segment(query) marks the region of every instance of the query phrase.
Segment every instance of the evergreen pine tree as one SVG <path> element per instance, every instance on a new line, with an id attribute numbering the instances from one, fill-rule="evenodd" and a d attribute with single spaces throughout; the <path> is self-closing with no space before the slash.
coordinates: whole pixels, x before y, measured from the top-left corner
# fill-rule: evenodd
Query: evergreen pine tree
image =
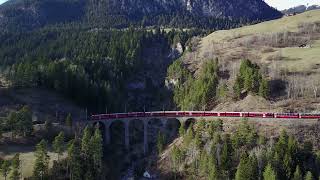
<path id="1" fill-rule="evenodd" d="M 228 174 L 229 170 L 231 169 L 232 163 L 232 146 L 231 144 L 229 135 L 225 135 L 223 139 L 224 139 L 222 150 L 221 157 L 221 164 L 220 166 L 223 171 Z"/>
<path id="2" fill-rule="evenodd" d="M 209 132 L 211 136 L 213 136 L 215 132 L 222 132 L 223 130 L 223 121 L 220 119 L 219 119 L 215 121 L 211 121 L 209 124 Z"/>
<path id="3" fill-rule="evenodd" d="M 182 124 L 181 124 L 179 128 L 179 136 L 182 137 L 185 135 L 185 130 Z"/>
<path id="4" fill-rule="evenodd" d="M 254 81 L 253 76 L 253 70 L 248 68 L 244 75 L 244 89 L 248 91 L 248 92 L 253 90 L 253 85 Z"/>
<path id="5" fill-rule="evenodd" d="M 171 152 L 171 165 L 173 168 L 174 172 L 176 172 L 178 167 L 180 164 L 182 160 L 183 156 L 182 151 L 175 145 L 174 145 Z"/>
<path id="6" fill-rule="evenodd" d="M 101 133 L 99 128 L 96 128 L 93 137 L 91 138 L 90 145 L 91 153 L 93 161 L 94 168 L 93 168 L 95 172 L 95 177 L 100 180 L 102 168 L 103 150 L 103 141 Z"/>
<path id="7" fill-rule="evenodd" d="M 238 75 L 235 81 L 235 85 L 234 83 L 233 89 L 235 96 L 236 99 L 240 99 L 242 90 L 242 81 L 240 77 Z"/>
<path id="8" fill-rule="evenodd" d="M 194 138 L 194 143 L 198 150 L 199 149 L 200 149 L 202 145 L 202 143 L 199 133 L 196 133 L 195 137 Z"/>
<path id="9" fill-rule="evenodd" d="M 275 149 L 279 156 L 282 161 L 283 157 L 284 159 L 285 153 L 287 150 L 288 140 L 288 136 L 285 130 L 282 130 L 280 134 L 280 136 L 278 142 L 276 144 Z"/>
<path id="10" fill-rule="evenodd" d="M 259 86 L 259 96 L 266 98 L 269 96 L 269 90 L 268 83 L 266 79 L 262 78 L 262 79 Z"/>
<path id="11" fill-rule="evenodd" d="M 84 177 L 85 180 L 95 180 L 93 173 L 91 169 L 86 169 L 86 171 Z"/>
<path id="12" fill-rule="evenodd" d="M 64 134 L 65 133 L 61 132 L 57 135 L 59 136 L 56 136 L 53 142 L 53 148 L 54 152 L 58 154 L 58 162 L 60 159 L 60 157 L 63 153 L 64 136 Z"/>
<path id="13" fill-rule="evenodd" d="M 250 179 L 249 174 L 247 167 L 246 167 L 249 160 L 249 158 L 247 154 L 242 154 L 241 157 L 239 164 L 237 168 L 236 174 L 235 176 L 235 180 L 246 180 Z"/>
<path id="14" fill-rule="evenodd" d="M 12 180 L 19 180 L 20 178 L 20 160 L 19 156 L 21 155 L 17 154 L 13 157 L 12 162 L 12 168 L 11 172 L 12 171 L 9 179 Z"/>
<path id="15" fill-rule="evenodd" d="M 299 166 L 297 164 L 296 169 L 294 173 L 293 178 L 292 180 L 302 180 L 303 178 L 302 173 Z"/>
<path id="16" fill-rule="evenodd" d="M 68 154 L 68 158 L 67 158 L 69 169 L 69 177 L 71 180 L 75 180 L 82 179 L 82 168 L 81 164 L 84 162 L 82 162 L 81 153 L 80 155 L 81 150 L 80 146 L 78 142 L 74 140 L 71 140 L 68 144 L 68 150 L 67 148 Z"/>
<path id="17" fill-rule="evenodd" d="M 20 116 L 20 123 L 17 124 L 21 126 L 21 128 L 20 129 L 24 136 L 27 136 L 31 134 L 33 130 L 32 117 L 32 113 L 29 107 L 28 106 L 24 106 L 19 112 Z"/>
<path id="18" fill-rule="evenodd" d="M 205 129 L 206 124 L 205 119 L 199 119 L 201 120 L 197 121 L 197 126 L 196 133 L 201 135 L 202 133 Z"/>
<path id="19" fill-rule="evenodd" d="M 16 112 L 10 112 L 9 115 L 6 120 L 6 125 L 9 130 L 13 132 L 11 134 L 11 138 L 12 140 L 17 133 L 16 126 L 16 125 L 18 121 L 18 113 Z"/>
<path id="20" fill-rule="evenodd" d="M 266 98 L 268 95 L 268 82 L 264 79 L 259 71 L 259 66 L 250 62 L 249 60 L 243 60 L 240 65 L 240 70 L 238 75 L 237 75 L 235 83 L 233 87 L 235 97 L 239 99 L 241 94 L 241 91 L 245 89 L 248 92 L 252 92 L 256 94 L 258 94 Z"/>
<path id="21" fill-rule="evenodd" d="M 73 123 L 71 114 L 69 113 L 66 118 L 65 122 L 66 126 L 71 127 L 72 127 L 72 125 Z"/>
<path id="22" fill-rule="evenodd" d="M 215 121 L 216 130 L 219 132 L 223 132 L 223 123 L 222 119 L 217 119 L 219 120 Z"/>
<path id="23" fill-rule="evenodd" d="M 221 101 L 225 101 L 226 96 L 227 98 L 228 92 L 228 87 L 226 83 L 223 83 L 218 89 L 218 96 Z"/>
<path id="24" fill-rule="evenodd" d="M 86 126 L 83 132 L 83 135 L 81 141 L 81 151 L 83 154 L 86 160 L 88 157 L 89 159 L 90 147 L 91 131 L 89 127 L 90 126 Z"/>
<path id="25" fill-rule="evenodd" d="M 208 169 L 209 176 L 208 179 L 211 180 L 218 180 L 219 178 L 219 172 L 216 165 L 215 161 L 214 156 L 209 156 Z"/>
<path id="26" fill-rule="evenodd" d="M 257 163 L 257 159 L 254 157 L 256 156 L 250 157 L 245 153 L 243 154 L 242 154 L 239 165 L 238 165 L 235 178 L 237 180 L 254 180 L 258 179 Z"/>
<path id="27" fill-rule="evenodd" d="M 259 135 L 258 144 L 261 145 L 265 145 L 267 140 L 265 136 L 261 135 Z"/>
<path id="28" fill-rule="evenodd" d="M 163 149 L 164 149 L 165 141 L 165 137 L 159 130 L 157 138 L 157 149 L 159 154 L 162 153 Z"/>
<path id="29" fill-rule="evenodd" d="M 221 138 L 220 133 L 214 133 L 213 138 L 213 145 L 221 144 L 222 142 Z"/>
<path id="30" fill-rule="evenodd" d="M 283 168 L 283 164 L 282 157 L 279 156 L 279 153 L 275 152 L 274 153 L 272 159 L 272 165 L 274 168 L 279 179 L 284 179 L 286 178 Z"/>
<path id="31" fill-rule="evenodd" d="M 266 180 L 276 180 L 277 178 L 276 179 L 276 174 L 272 167 L 270 163 L 265 167 L 265 169 L 263 173 L 263 179 Z"/>
<path id="32" fill-rule="evenodd" d="M 251 171 L 251 177 L 254 179 L 258 179 L 259 175 L 258 166 L 258 162 L 257 158 L 255 154 L 254 153 L 251 157 L 250 155 L 249 161 L 250 159 L 249 163 L 250 161 L 249 167 L 249 171 Z"/>
<path id="33" fill-rule="evenodd" d="M 286 153 L 284 158 L 283 163 L 284 170 L 286 174 L 285 174 L 288 179 L 291 179 L 291 174 L 292 170 L 291 167 L 293 163 L 291 156 L 290 157 L 289 153 Z"/>
<path id="34" fill-rule="evenodd" d="M 5 180 L 7 179 L 8 174 L 10 171 L 10 161 L 8 160 L 4 160 L 1 165 L 1 170 L 0 168 L 3 177 L 4 177 Z"/>
<path id="35" fill-rule="evenodd" d="M 313 176 L 311 172 L 309 171 L 308 171 L 305 176 L 305 180 L 313 180 Z"/>
<path id="36" fill-rule="evenodd" d="M 36 157 L 35 163 L 33 171 L 33 175 L 35 179 L 43 179 L 47 177 L 48 176 L 48 172 L 49 158 L 47 150 L 47 142 L 44 140 L 41 141 L 41 142 L 36 145 L 35 157 Z"/>
<path id="37" fill-rule="evenodd" d="M 293 162 L 297 162 L 297 160 L 296 156 L 299 150 L 298 143 L 296 139 L 292 136 L 289 136 L 288 141 L 288 148 L 287 152 L 291 157 Z M 291 167 L 294 168 L 294 167 L 295 166 Z"/>

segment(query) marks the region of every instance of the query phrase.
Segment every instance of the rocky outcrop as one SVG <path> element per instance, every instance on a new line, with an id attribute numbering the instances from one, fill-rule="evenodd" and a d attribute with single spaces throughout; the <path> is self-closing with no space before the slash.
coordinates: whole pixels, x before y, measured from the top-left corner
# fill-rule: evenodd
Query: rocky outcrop
<path id="1" fill-rule="evenodd" d="M 134 15 L 145 15 L 152 14 L 169 13 L 188 12 L 195 15 L 200 16 L 214 17 L 221 18 L 234 18 L 261 19 L 271 19 L 281 15 L 277 10 L 276 10 L 267 5 L 264 1 L 260 0 L 110 0 L 113 11 L 116 11 L 121 14 Z"/>

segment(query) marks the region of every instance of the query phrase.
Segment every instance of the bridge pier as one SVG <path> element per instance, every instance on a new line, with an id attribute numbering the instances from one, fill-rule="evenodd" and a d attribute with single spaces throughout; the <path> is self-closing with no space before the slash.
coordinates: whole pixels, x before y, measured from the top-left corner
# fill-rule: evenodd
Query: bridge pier
<path id="1" fill-rule="evenodd" d="M 144 154 L 147 154 L 148 150 L 148 122 L 150 121 L 146 120 L 145 120 L 143 121 L 144 125 L 144 138 L 143 142 L 144 150 Z"/>
<path id="2" fill-rule="evenodd" d="M 130 122 L 128 119 L 127 121 L 123 121 L 125 125 L 125 146 L 128 151 L 130 147 L 130 139 L 129 126 Z"/>
<path id="3" fill-rule="evenodd" d="M 111 143 L 110 132 L 110 127 L 111 123 L 109 122 L 105 123 L 104 122 L 105 128 L 105 141 L 106 145 L 109 145 Z"/>
<path id="4" fill-rule="evenodd" d="M 184 128 L 185 128 L 185 124 L 187 119 L 185 118 L 181 118 L 179 119 L 180 125 Z"/>
<path id="5" fill-rule="evenodd" d="M 161 119 L 162 125 L 162 131 L 163 133 L 166 128 L 167 123 L 167 119 Z"/>

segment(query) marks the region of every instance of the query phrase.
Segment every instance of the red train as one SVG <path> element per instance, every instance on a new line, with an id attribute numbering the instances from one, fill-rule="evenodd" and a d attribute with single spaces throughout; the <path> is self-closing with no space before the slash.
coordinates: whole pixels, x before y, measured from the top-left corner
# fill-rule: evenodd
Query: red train
<path id="1" fill-rule="evenodd" d="M 92 115 L 91 118 L 93 120 L 119 119 L 124 118 L 129 118 L 150 117 L 236 117 L 259 118 L 263 118 L 296 119 L 320 119 L 320 114 L 295 113 L 281 113 L 259 112 L 222 112 L 202 111 L 158 111 L 154 112 L 136 112 L 122 113 L 104 114 Z"/>

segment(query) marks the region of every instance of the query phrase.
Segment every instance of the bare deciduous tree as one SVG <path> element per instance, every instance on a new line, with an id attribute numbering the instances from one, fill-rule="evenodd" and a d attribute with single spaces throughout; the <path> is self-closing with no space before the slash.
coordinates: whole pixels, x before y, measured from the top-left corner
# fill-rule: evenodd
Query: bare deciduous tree
<path id="1" fill-rule="evenodd" d="M 318 84 L 316 84 L 316 79 L 314 79 L 311 81 L 311 85 L 313 92 L 314 99 L 315 98 L 317 98 L 318 94 Z"/>

